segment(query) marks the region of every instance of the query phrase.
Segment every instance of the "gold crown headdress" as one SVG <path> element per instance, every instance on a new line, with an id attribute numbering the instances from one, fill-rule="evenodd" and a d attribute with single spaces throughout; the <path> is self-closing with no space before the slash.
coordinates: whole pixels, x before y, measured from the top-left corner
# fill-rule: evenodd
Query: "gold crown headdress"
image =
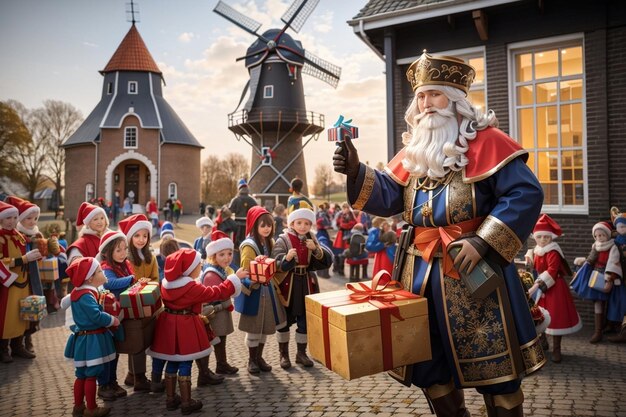
<path id="1" fill-rule="evenodd" d="M 423 54 L 414 62 L 410 66 L 406 74 L 407 78 L 411 84 L 413 91 L 424 85 L 442 85 L 454 87 L 462 90 L 467 94 L 476 74 L 475 69 L 471 66 L 467 64 L 461 59 L 455 57 L 445 56 L 431 56 L 424 50 Z"/>

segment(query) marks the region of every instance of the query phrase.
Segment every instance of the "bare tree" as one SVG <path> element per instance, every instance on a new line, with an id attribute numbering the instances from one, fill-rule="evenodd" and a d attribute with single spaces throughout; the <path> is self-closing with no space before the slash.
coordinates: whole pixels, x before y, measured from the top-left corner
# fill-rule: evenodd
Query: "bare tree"
<path id="1" fill-rule="evenodd" d="M 202 162 L 201 169 L 201 192 L 202 200 L 211 203 L 215 203 L 212 191 L 216 188 L 219 178 L 219 170 L 218 168 L 221 162 L 217 156 L 211 155 Z"/>
<path id="2" fill-rule="evenodd" d="M 224 158 L 224 171 L 226 178 L 230 185 L 230 190 L 229 194 L 232 198 L 237 192 L 237 183 L 239 179 L 243 177 L 247 178 L 249 176 L 250 168 L 248 160 L 242 155 L 238 153 L 229 153 Z"/>
<path id="3" fill-rule="evenodd" d="M 35 115 L 41 119 L 39 121 L 48 133 L 49 156 L 46 160 L 46 167 L 50 174 L 55 184 L 56 191 L 55 195 L 56 201 L 53 201 L 56 210 L 62 204 L 61 193 L 64 186 L 65 156 L 65 150 L 61 145 L 69 138 L 80 125 L 83 120 L 81 112 L 71 104 L 53 100 L 45 100 L 43 108 L 36 111 Z"/>
<path id="4" fill-rule="evenodd" d="M 319 198 L 323 198 L 327 200 L 330 198 L 330 194 L 333 183 L 333 171 L 330 165 L 326 164 L 319 164 L 315 170 L 315 177 L 312 189 L 314 194 Z"/>
<path id="5" fill-rule="evenodd" d="M 202 200 L 216 207 L 219 207 L 229 202 L 237 192 L 237 181 L 243 176 L 247 177 L 249 170 L 249 163 L 242 154 L 231 153 L 225 156 L 223 160 L 215 156 L 210 156 L 202 162 L 201 173 L 201 180 Z"/>
<path id="6" fill-rule="evenodd" d="M 19 152 L 20 146 L 31 141 L 30 133 L 24 123 L 20 116 L 13 107 L 6 103 L 0 101 L 0 161 L 3 161 L 0 165 L 0 176 L 7 177 L 16 181 L 22 182 L 23 178 L 15 157 L 15 153 Z"/>

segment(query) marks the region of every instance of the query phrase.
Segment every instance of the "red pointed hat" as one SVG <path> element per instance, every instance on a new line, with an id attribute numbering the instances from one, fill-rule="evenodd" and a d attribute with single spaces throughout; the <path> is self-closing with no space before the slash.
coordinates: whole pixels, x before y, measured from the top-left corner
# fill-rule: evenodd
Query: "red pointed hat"
<path id="1" fill-rule="evenodd" d="M 264 207 L 260 206 L 254 206 L 248 210 L 246 218 L 246 236 L 250 235 L 251 232 L 254 225 L 260 216 L 264 214 L 270 214 Z"/>
<path id="2" fill-rule="evenodd" d="M 122 220 L 118 223 L 120 231 L 125 234 L 127 239 L 130 240 L 139 230 L 146 229 L 148 232 L 149 239 L 151 237 L 152 229 L 152 224 L 144 214 L 136 214 L 126 218 Z"/>
<path id="3" fill-rule="evenodd" d="M 0 201 L 0 219 L 4 219 L 13 216 L 18 216 L 19 214 L 18 209 L 12 205 L 8 204 L 4 202 Z"/>
<path id="4" fill-rule="evenodd" d="M 105 216 L 106 219 L 106 214 L 103 208 L 94 205 L 87 202 L 83 202 L 79 207 L 76 221 L 76 225 L 79 226 L 84 225 L 88 225 L 93 218 L 99 213 Z"/>
<path id="5" fill-rule="evenodd" d="M 215 254 L 223 250 L 228 249 L 234 250 L 234 244 L 232 240 L 223 232 L 215 228 L 211 234 L 211 242 L 207 245 L 206 250 L 207 257 Z"/>
<path id="6" fill-rule="evenodd" d="M 89 278 L 94 274 L 99 264 L 97 260 L 91 257 L 83 257 L 75 260 L 67 267 L 66 272 L 69 276 L 71 280 L 74 287 L 79 287 Z"/>
<path id="7" fill-rule="evenodd" d="M 199 253 L 192 249 L 185 248 L 177 251 L 168 256 L 167 257 L 165 263 L 165 279 L 170 282 L 178 279 L 182 277 L 188 277 L 191 272 L 201 263 L 201 257 Z"/>
<path id="8" fill-rule="evenodd" d="M 556 221 L 546 214 L 541 214 L 533 230 L 533 235 L 535 236 L 548 234 L 554 239 L 562 235 L 562 230 Z"/>
<path id="9" fill-rule="evenodd" d="M 595 224 L 592 229 L 592 236 L 595 235 L 596 230 L 602 230 L 606 233 L 609 238 L 611 238 L 613 228 L 612 227 L 610 223 L 605 221 L 603 221 Z"/>
<path id="10" fill-rule="evenodd" d="M 103 252 L 107 245 L 113 241 L 119 238 L 122 238 L 126 239 L 126 235 L 119 231 L 107 231 L 101 238 L 99 248 L 99 252 Z"/>
<path id="11" fill-rule="evenodd" d="M 36 205 L 28 201 L 15 196 L 10 196 L 5 199 L 5 202 L 17 208 L 18 210 L 18 221 L 21 221 L 33 214 L 39 215 L 41 209 Z"/>

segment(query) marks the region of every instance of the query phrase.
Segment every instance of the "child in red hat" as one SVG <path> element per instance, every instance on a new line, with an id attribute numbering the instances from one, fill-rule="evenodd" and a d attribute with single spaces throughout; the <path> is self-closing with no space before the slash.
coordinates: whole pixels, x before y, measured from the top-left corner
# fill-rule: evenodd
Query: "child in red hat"
<path id="1" fill-rule="evenodd" d="M 533 236 L 537 244 L 533 251 L 532 264 L 538 276 L 534 284 L 529 290 L 529 295 L 533 296 L 536 292 L 540 291 L 537 304 L 549 312 L 551 321 L 544 333 L 552 335 L 553 343 L 552 362 L 561 363 L 561 340 L 563 335 L 572 334 L 582 329 L 582 323 L 574 305 L 573 300 L 564 276 L 572 274 L 558 243 L 552 241 L 562 235 L 559 224 L 546 214 L 542 214 L 537 222 L 533 231 Z"/>
<path id="2" fill-rule="evenodd" d="M 99 252 L 100 239 L 102 235 L 108 231 L 109 224 L 107 215 L 103 208 L 84 202 L 80 206 L 77 214 L 76 223 L 77 228 L 83 226 L 80 231 L 79 238 L 68 247 L 67 251 L 68 263 L 70 263 L 77 257 L 85 256 L 86 257 L 96 257 Z"/>
<path id="3" fill-rule="evenodd" d="M 183 414 L 188 414 L 202 408 L 202 402 L 191 399 L 191 368 L 193 360 L 202 358 L 210 354 L 213 349 L 210 345 L 204 323 L 199 316 L 203 303 L 225 300 L 241 291 L 241 277 L 247 276 L 247 272 L 241 269 L 217 286 L 206 287 L 196 281 L 200 274 L 202 266 L 200 254 L 192 249 L 181 249 L 168 256 L 165 263 L 165 274 L 161 288 L 164 310 L 157 318 L 154 338 L 151 346 L 146 353 L 156 359 L 153 364 L 157 373 L 162 372 L 167 360 L 165 377 L 166 395 L 166 409 L 175 410 L 180 405 Z M 180 398 L 176 394 L 176 386 L 177 378 L 180 390 Z"/>
<path id="4" fill-rule="evenodd" d="M 594 332 L 589 342 L 594 343 L 601 341 L 605 317 L 605 307 L 615 280 L 622 276 L 622 269 L 620 263 L 620 253 L 614 242 L 611 225 L 607 222 L 597 222 L 591 230 L 595 241 L 589 254 L 571 282 L 571 286 L 580 297 L 594 302 Z"/>
<path id="5" fill-rule="evenodd" d="M 67 268 L 67 272 L 74 286 L 73 290 L 70 295 L 71 301 L 71 309 L 76 323 L 71 327 L 72 333 L 67 341 L 64 356 L 69 359 L 73 359 L 76 370 L 76 379 L 74 385 L 74 401 L 73 416 L 87 416 L 92 417 L 109 415 L 110 409 L 106 407 L 98 407 L 96 401 L 96 378 L 106 371 L 106 365 L 116 359 L 116 352 L 111 333 L 106 329 L 120 324 L 117 318 L 103 311 L 103 307 L 98 302 L 98 287 L 107 281 L 96 259 L 89 257 L 85 257 L 77 260 Z M 84 398 L 87 404 L 85 408 Z"/>

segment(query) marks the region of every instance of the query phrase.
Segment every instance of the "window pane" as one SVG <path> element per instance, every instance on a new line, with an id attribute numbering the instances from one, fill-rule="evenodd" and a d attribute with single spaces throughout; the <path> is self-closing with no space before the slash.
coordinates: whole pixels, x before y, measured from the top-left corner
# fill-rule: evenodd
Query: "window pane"
<path id="1" fill-rule="evenodd" d="M 479 57 L 477 58 L 472 58 L 468 60 L 469 65 L 470 65 L 475 68 L 476 73 L 475 80 L 474 78 L 474 83 L 478 84 L 479 83 L 484 83 L 485 78 L 484 73 L 485 75 L 484 66 L 484 59 L 483 57 Z"/>
<path id="2" fill-rule="evenodd" d="M 469 92 L 469 98 L 471 102 L 475 107 L 484 112 L 485 110 L 485 94 L 483 89 L 476 89 L 478 90 L 473 90 Z"/>
<path id="3" fill-rule="evenodd" d="M 521 54 L 516 56 L 516 81 L 519 82 L 529 81 L 532 80 L 532 54 Z"/>
<path id="4" fill-rule="evenodd" d="M 545 148 L 547 147 L 554 148 L 558 146 L 557 115 L 557 111 L 556 106 L 546 106 L 537 108 L 537 142 L 539 148 Z"/>
<path id="5" fill-rule="evenodd" d="M 578 104 L 564 105 L 561 106 L 561 139 L 563 147 L 582 146 L 582 105 L 577 103 Z"/>
<path id="6" fill-rule="evenodd" d="M 582 79 L 575 79 L 577 80 L 560 81 L 560 101 L 566 101 L 580 99 L 582 98 Z"/>
<path id="7" fill-rule="evenodd" d="M 564 76 L 578 74 L 582 74 L 582 46 L 577 46 L 579 47 L 565 48 L 561 49 L 561 57 L 562 75 Z"/>
<path id="8" fill-rule="evenodd" d="M 534 167 L 535 161 L 534 152 L 531 151 L 530 150 L 528 159 L 526 163 L 529 168 L 535 173 L 535 165 Z"/>
<path id="9" fill-rule="evenodd" d="M 552 50 L 548 51 L 539 52 L 534 54 L 535 64 L 535 79 L 538 79 L 558 76 L 558 50 Z"/>
<path id="10" fill-rule="evenodd" d="M 534 112 L 532 108 L 522 109 L 518 110 L 518 140 L 524 148 L 531 149 L 535 148 L 534 139 Z"/>
<path id="11" fill-rule="evenodd" d="M 527 85 L 523 86 L 517 87 L 517 105 L 531 105 L 534 103 L 533 92 L 533 85 Z"/>
<path id="12" fill-rule="evenodd" d="M 541 103 L 556 102 L 557 100 L 557 85 L 555 81 L 550 83 L 536 84 L 537 103 Z"/>
<path id="13" fill-rule="evenodd" d="M 558 204 L 558 187 L 557 156 L 557 152 L 538 152 L 538 171 L 537 176 L 544 190 L 544 204 Z"/>
<path id="14" fill-rule="evenodd" d="M 576 205 L 583 204 L 583 195 L 582 172 L 583 168 L 582 163 L 582 150 L 575 150 L 571 151 L 563 151 L 561 161 L 562 178 L 563 182 L 562 186 L 563 200 L 563 204 L 572 205 Z"/>

